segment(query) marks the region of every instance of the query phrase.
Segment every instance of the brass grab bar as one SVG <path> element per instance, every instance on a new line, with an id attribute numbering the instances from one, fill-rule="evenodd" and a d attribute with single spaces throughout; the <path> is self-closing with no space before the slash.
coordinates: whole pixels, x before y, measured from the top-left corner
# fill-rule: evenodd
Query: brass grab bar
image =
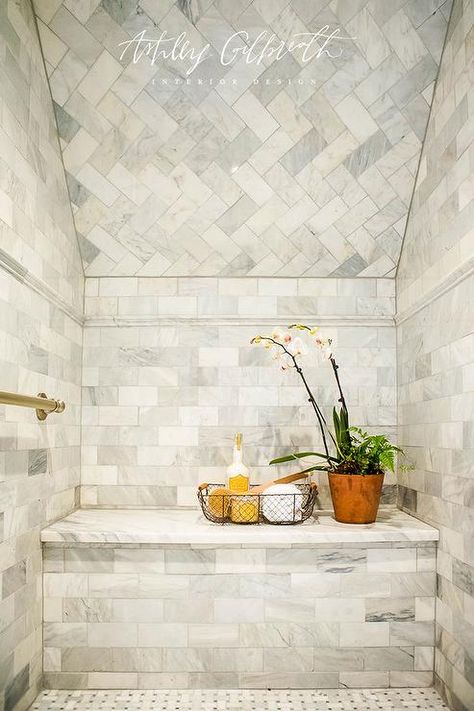
<path id="1" fill-rule="evenodd" d="M 48 398 L 45 393 L 39 393 L 37 397 L 17 394 L 4 391 L 0 391 L 0 404 L 4 404 L 32 408 L 36 410 L 37 418 L 42 421 L 52 412 L 61 413 L 65 410 L 65 405 L 64 401 Z"/>

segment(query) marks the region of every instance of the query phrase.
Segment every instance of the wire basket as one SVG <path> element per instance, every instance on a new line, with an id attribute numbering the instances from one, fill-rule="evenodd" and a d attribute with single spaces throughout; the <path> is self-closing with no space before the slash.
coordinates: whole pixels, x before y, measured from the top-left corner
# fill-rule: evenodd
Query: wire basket
<path id="1" fill-rule="evenodd" d="M 313 483 L 295 483 L 299 493 L 268 493 L 252 494 L 252 487 L 246 493 L 229 492 L 223 484 L 205 484 L 201 485 L 198 489 L 198 499 L 205 517 L 212 522 L 222 524 L 230 523 L 237 524 L 258 524 L 263 523 L 277 525 L 293 525 L 301 523 L 306 520 L 312 515 L 318 492 L 317 485 Z"/>

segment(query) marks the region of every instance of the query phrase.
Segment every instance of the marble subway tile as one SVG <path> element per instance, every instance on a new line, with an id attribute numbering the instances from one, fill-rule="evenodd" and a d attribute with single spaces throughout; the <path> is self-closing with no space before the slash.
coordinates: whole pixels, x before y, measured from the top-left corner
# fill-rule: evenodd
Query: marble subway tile
<path id="1" fill-rule="evenodd" d="M 397 597 L 416 596 L 431 596 L 435 594 L 436 588 L 436 583 L 435 574 L 428 572 L 422 572 L 418 574 L 407 573 L 405 574 L 396 573 L 391 578 L 391 594 Z"/>
<path id="2" fill-rule="evenodd" d="M 188 625 L 188 642 L 190 647 L 219 648 L 232 648 L 241 646 L 241 637 L 239 633 L 239 629 L 242 625 L 233 624 L 197 623 Z M 258 647 L 262 645 L 244 644 L 245 647 Z M 251 628 L 254 625 L 246 625 Z"/>
<path id="3" fill-rule="evenodd" d="M 417 598 L 391 598 L 370 598 L 365 601 L 365 621 L 369 622 L 398 621 L 415 620 L 415 611 Z"/>
<path id="4" fill-rule="evenodd" d="M 272 575 L 267 573 L 263 575 L 253 575 L 252 573 L 240 577 L 240 596 L 243 598 L 280 598 L 290 594 L 290 575 Z"/>
<path id="5" fill-rule="evenodd" d="M 349 623 L 345 622 L 341 624 L 340 635 L 340 642 L 342 647 L 353 646 L 366 646 L 370 647 L 377 646 L 388 646 L 390 637 L 390 630 L 388 622 L 363 622 L 359 623 L 353 622 Z"/>
<path id="6" fill-rule="evenodd" d="M 126 673 L 122 672 L 118 673 L 110 672 L 105 673 L 101 672 L 91 672 L 88 676 L 88 682 L 91 686 L 91 688 L 100 689 L 120 688 L 125 689 L 133 689 L 138 688 L 138 676 L 134 673 Z"/>
<path id="7" fill-rule="evenodd" d="M 212 649 L 188 648 L 184 648 L 176 649 L 170 648 L 164 650 L 163 661 L 163 670 L 171 672 L 176 670 L 194 672 L 212 672 L 213 668 L 213 659 L 214 655 Z"/>
<path id="8" fill-rule="evenodd" d="M 238 640 L 240 645 L 244 647 L 263 648 L 267 648 L 286 647 L 290 646 L 290 626 L 286 623 L 241 623 L 238 625 L 239 633 Z"/>
<path id="9" fill-rule="evenodd" d="M 155 598 L 170 599 L 182 599 L 186 598 L 189 590 L 189 580 L 187 576 L 183 575 L 175 575 L 168 573 L 165 575 L 142 573 L 139 575 L 138 590 L 138 597 L 151 599 Z"/>
<path id="10" fill-rule="evenodd" d="M 311 595 L 316 598 L 317 602 L 320 598 L 337 598 L 341 592 L 342 579 L 340 573 L 295 573 L 291 572 L 291 595 L 297 597 L 302 597 L 309 591 L 311 591 Z M 346 579 L 344 575 L 344 583 Z"/>
<path id="11" fill-rule="evenodd" d="M 313 671 L 313 650 L 310 648 L 292 648 L 290 658 L 286 650 L 277 648 L 273 649 L 264 649 L 263 668 L 265 672 L 289 672 L 293 671 L 298 672 Z"/>
<path id="12" fill-rule="evenodd" d="M 142 572 L 159 573 L 164 572 L 164 551 L 160 550 L 148 550 L 144 549 L 140 550 L 123 548 L 125 549 L 117 549 L 113 551 L 113 569 L 115 573 L 127 573 Z"/>
<path id="13" fill-rule="evenodd" d="M 310 647 L 314 648 L 325 647 L 337 647 L 340 642 L 340 627 L 339 623 L 333 622 L 324 622 L 318 621 L 314 622 L 308 621 L 306 623 L 302 620 L 290 621 L 290 647 Z"/>
<path id="14" fill-rule="evenodd" d="M 430 646 L 426 647 L 415 647 L 414 664 L 414 669 L 417 671 L 432 671 L 434 668 L 434 647 Z"/>
<path id="15" fill-rule="evenodd" d="M 110 621 L 117 622 L 133 622 L 151 624 L 164 621 L 164 601 L 159 599 L 132 599 L 115 599 L 111 601 L 112 611 L 111 609 Z M 139 625 L 139 639 L 141 639 L 141 628 Z"/>
<path id="16" fill-rule="evenodd" d="M 88 684 L 88 673 L 76 673 L 70 672 L 66 673 L 46 672 L 43 679 L 44 687 L 47 689 L 69 689 L 67 690 L 85 688 Z"/>
<path id="17" fill-rule="evenodd" d="M 341 622 L 362 622 L 366 620 L 365 605 L 363 599 L 353 599 L 337 597 L 338 598 L 317 598 L 315 605 L 315 617 L 319 620 Z"/>
<path id="18" fill-rule="evenodd" d="M 87 575 L 83 573 L 45 573 L 43 579 L 44 593 L 45 597 L 60 597 L 87 596 L 89 588 L 89 580 Z"/>
<path id="19" fill-rule="evenodd" d="M 387 688 L 390 684 L 389 672 L 375 672 L 371 671 L 353 672 L 344 672 L 346 671 L 340 673 L 340 683 L 349 688 Z"/>
<path id="20" fill-rule="evenodd" d="M 231 671 L 234 672 L 259 671 L 263 671 L 264 667 L 264 660 L 265 650 L 248 648 L 243 649 L 239 648 L 233 648 L 227 649 L 226 648 L 214 650 L 214 657 L 213 664 L 215 669 L 215 673 L 227 672 Z"/>
<path id="21" fill-rule="evenodd" d="M 420 622 L 410 621 L 402 622 L 390 621 L 390 643 L 394 645 L 411 646 L 429 646 L 433 644 L 434 638 L 434 621 L 424 621 Z"/>
<path id="22" fill-rule="evenodd" d="M 108 599 L 102 599 L 83 597 L 85 598 L 72 598 L 59 599 L 61 606 L 61 613 L 60 618 L 65 622 L 99 622 L 101 621 L 110 622 L 114 621 L 113 608 L 113 602 Z M 46 598 L 44 604 L 57 600 L 56 598 Z"/>
<path id="23" fill-rule="evenodd" d="M 416 571 L 416 551 L 411 549 L 394 549 L 390 551 L 383 551 L 375 549 L 367 551 L 367 568 L 368 572 L 411 572 Z"/>
<path id="24" fill-rule="evenodd" d="M 363 650 L 364 662 L 364 668 L 367 670 L 379 671 L 380 670 L 388 670 L 411 671 L 414 667 L 414 655 L 412 647 L 392 647 L 394 646 L 381 649 L 380 647 L 366 648 Z"/>
<path id="25" fill-rule="evenodd" d="M 92 647 L 136 647 L 138 639 L 138 625 L 131 623 L 96 622 L 87 624 L 87 638 L 88 646 Z"/>
<path id="26" fill-rule="evenodd" d="M 313 660 L 314 670 L 319 672 L 326 671 L 338 671 L 342 672 L 351 671 L 363 671 L 365 656 L 364 654 L 365 650 L 361 650 L 325 647 L 327 648 L 314 649 L 313 656 Z"/>
<path id="27" fill-rule="evenodd" d="M 86 649 L 78 647 L 63 650 L 60 659 L 59 669 L 49 669 L 46 671 L 75 672 L 81 671 L 88 672 L 107 672 L 112 666 L 112 658 L 113 652 L 111 648 L 105 647 L 91 648 L 89 645 Z"/>
<path id="28" fill-rule="evenodd" d="M 204 598 L 193 600 L 188 601 L 185 608 L 180 600 L 164 600 L 164 618 L 166 622 L 172 623 L 181 621 L 189 623 L 206 622 L 212 622 L 214 615 L 212 600 Z M 224 606 L 227 600 L 223 599 L 218 599 L 215 603 L 219 605 L 219 609 Z"/>
<path id="29" fill-rule="evenodd" d="M 221 624 L 225 623 L 250 622 L 263 622 L 264 618 L 264 603 L 263 599 L 249 599 L 216 599 L 214 602 L 214 618 L 216 622 Z"/>
<path id="30" fill-rule="evenodd" d="M 282 599 L 270 598 L 264 601 L 265 613 L 265 622 L 286 622 L 305 623 L 314 618 L 314 603 L 310 600 L 304 599 Z"/>
<path id="31" fill-rule="evenodd" d="M 87 625 L 83 623 L 62 623 L 51 622 L 44 624 L 43 635 L 44 633 L 44 642 L 45 646 L 53 648 L 69 648 L 74 646 L 83 647 L 87 647 Z"/>
<path id="32" fill-rule="evenodd" d="M 230 550 L 220 549 L 216 549 L 216 574 L 225 574 L 234 573 L 238 574 L 251 573 L 265 573 L 266 552 L 265 549 L 234 549 Z"/>
<path id="33" fill-rule="evenodd" d="M 202 598 L 219 597 L 226 598 L 239 597 L 240 593 L 240 578 L 236 575 L 202 574 L 197 575 L 191 575 L 189 578 L 189 596 L 192 598 Z M 229 552 L 233 551 L 230 549 L 225 549 Z"/>
<path id="34" fill-rule="evenodd" d="M 112 648 L 112 662 L 109 669 L 115 672 L 140 672 L 144 673 L 149 672 L 155 672 L 162 668 L 163 648 L 141 647 L 137 648 L 123 647 L 122 648 Z"/>
<path id="35" fill-rule="evenodd" d="M 142 623 L 138 625 L 138 647 L 149 647 L 164 648 L 175 647 L 180 648 L 187 647 L 188 643 L 188 628 L 186 624 L 177 622 L 175 619 L 171 622 L 163 623 Z"/>
<path id="36" fill-rule="evenodd" d="M 66 573 L 73 572 L 81 573 L 86 572 L 111 572 L 114 568 L 114 551 L 111 550 L 98 548 L 84 551 L 82 550 L 66 549 L 64 552 L 64 569 Z"/>
<path id="37" fill-rule="evenodd" d="M 88 576 L 88 593 L 91 598 L 107 598 L 111 596 L 121 598 L 132 598 L 137 596 L 139 581 L 137 574 L 115 574 L 112 576 L 105 573 L 93 573 Z"/>
<path id="38" fill-rule="evenodd" d="M 202 574 L 215 572 L 215 561 L 216 555 L 215 551 L 195 550 L 180 550 L 165 550 L 165 569 L 167 573 L 174 574 Z"/>
<path id="39" fill-rule="evenodd" d="M 412 687 L 416 687 L 420 688 L 433 686 L 433 671 L 414 671 L 409 673 L 405 672 L 390 671 L 390 685 L 395 688 Z"/>
<path id="40" fill-rule="evenodd" d="M 280 671 L 276 672 L 252 673 L 242 673 L 238 676 L 241 688 L 260 689 L 283 689 L 287 688 L 304 689 L 332 689 L 338 682 L 338 677 L 337 673 L 325 672 L 290 672 Z"/>

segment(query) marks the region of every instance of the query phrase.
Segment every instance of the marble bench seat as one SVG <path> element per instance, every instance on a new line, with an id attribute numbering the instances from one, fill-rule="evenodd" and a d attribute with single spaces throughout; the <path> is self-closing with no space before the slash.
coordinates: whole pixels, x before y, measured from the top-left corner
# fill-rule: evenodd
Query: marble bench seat
<path id="1" fill-rule="evenodd" d="M 337 523 L 332 516 L 324 515 L 309 520 L 305 523 L 293 526 L 261 525 L 220 525 L 209 522 L 196 510 L 81 509 L 42 530 L 42 542 L 47 543 L 101 543 L 146 544 L 159 545 L 163 544 L 216 545 L 291 545 L 295 544 L 318 545 L 322 543 L 377 543 L 437 541 L 440 534 L 436 529 L 397 509 L 388 509 L 381 511 L 376 523 L 367 525 L 350 525 Z"/>
<path id="2" fill-rule="evenodd" d="M 205 521 L 198 511 L 79 510 L 43 530 L 44 624 L 44 668 L 46 688 L 307 688 L 431 686 L 433 678 L 434 618 L 437 531 L 398 510 L 382 510 L 378 522 L 369 526 L 345 526 L 325 515 L 297 526 L 219 526 Z"/>

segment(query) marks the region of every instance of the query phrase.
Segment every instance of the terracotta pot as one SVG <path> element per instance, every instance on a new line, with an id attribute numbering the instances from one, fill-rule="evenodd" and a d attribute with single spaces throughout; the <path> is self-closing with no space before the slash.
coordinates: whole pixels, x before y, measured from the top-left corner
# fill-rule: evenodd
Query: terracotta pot
<path id="1" fill-rule="evenodd" d="M 354 524 L 365 524 L 372 523 L 376 520 L 384 478 L 384 474 L 357 475 L 334 473 L 328 473 L 331 495 L 335 514 L 335 518 L 338 522 Z"/>

